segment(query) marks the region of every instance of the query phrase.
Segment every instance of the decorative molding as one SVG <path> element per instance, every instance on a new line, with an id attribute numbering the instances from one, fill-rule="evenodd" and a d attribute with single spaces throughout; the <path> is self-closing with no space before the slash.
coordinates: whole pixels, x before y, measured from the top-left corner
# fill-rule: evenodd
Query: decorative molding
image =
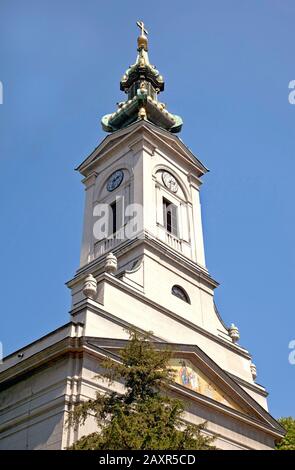
<path id="1" fill-rule="evenodd" d="M 91 173 L 86 177 L 82 180 L 82 182 L 85 186 L 87 188 L 85 188 L 86 190 L 90 188 L 91 186 L 95 185 L 96 179 L 98 174 L 94 171 Z"/>
<path id="2" fill-rule="evenodd" d="M 212 381 L 218 385 L 226 393 L 230 394 L 231 398 L 239 404 L 244 406 L 252 415 L 245 414 L 233 409 L 214 400 L 177 383 L 173 384 L 173 388 L 177 388 L 194 398 L 198 398 L 205 402 L 210 403 L 220 410 L 232 411 L 234 415 L 238 415 L 246 420 L 250 420 L 260 424 L 270 426 L 275 433 L 274 428 L 278 431 L 284 430 L 271 415 L 250 395 L 225 371 L 219 366 L 200 348 L 196 345 L 181 344 L 177 343 L 156 342 L 154 346 L 158 349 L 172 348 L 173 357 L 185 358 L 187 356 L 193 362 L 197 360 L 196 365 L 202 369 L 204 373 L 208 374 Z M 98 339 L 94 337 L 87 337 L 86 342 L 96 348 L 98 342 L 101 348 L 108 351 L 120 351 L 128 341 L 126 340 Z"/>
<path id="3" fill-rule="evenodd" d="M 199 191 L 200 187 L 203 183 L 198 177 L 191 172 L 189 172 L 187 176 L 187 180 L 190 185 Z"/>
<path id="4" fill-rule="evenodd" d="M 156 139 L 174 153 L 185 159 L 188 163 L 198 171 L 200 176 L 209 171 L 201 162 L 185 145 L 178 137 L 173 135 L 167 131 L 161 129 L 149 122 L 142 120 L 136 122 L 121 130 L 116 131 L 110 135 L 107 136 L 102 142 L 76 169 L 86 177 L 99 156 L 100 159 L 104 158 L 119 145 L 121 147 L 131 136 L 137 132 L 145 132 L 145 140 L 149 141 L 149 145 L 155 149 L 156 149 L 154 141 Z M 107 148 L 107 144 L 114 141 L 113 146 Z M 148 140 L 152 136 L 152 141 Z M 176 143 L 176 146 L 171 144 Z"/>
<path id="5" fill-rule="evenodd" d="M 144 231 L 144 238 L 137 238 L 129 240 L 123 240 L 116 248 L 112 250 L 119 259 L 126 251 L 130 250 L 131 245 L 137 246 L 140 244 L 146 245 L 151 247 L 157 251 L 157 253 L 166 254 L 168 258 L 172 260 L 181 267 L 186 269 L 189 273 L 195 279 L 201 280 L 213 289 L 219 286 L 219 283 L 210 276 L 207 270 L 195 263 L 185 256 L 169 247 L 168 245 L 155 237 L 154 235 L 147 231 Z M 97 258 L 78 269 L 74 278 L 66 283 L 69 288 L 73 287 L 79 280 L 82 275 L 102 269 L 103 264 L 106 253 L 103 257 Z"/>
<path id="6" fill-rule="evenodd" d="M 166 343 L 156 341 L 155 345 L 158 349 L 172 347 L 175 357 L 185 357 L 186 355 L 211 377 L 213 381 L 227 393 L 231 392 L 231 398 L 246 410 L 246 413 L 234 409 L 176 383 L 171 385 L 171 391 L 206 408 L 225 415 L 231 419 L 237 420 L 276 438 L 280 438 L 284 432 L 280 425 L 236 382 L 197 346 L 191 345 Z M 5 374 L 0 374 L 2 386 L 8 387 L 10 383 L 15 381 L 17 377 L 25 376 L 37 370 L 41 367 L 48 366 L 52 361 L 64 356 L 88 354 L 100 360 L 110 356 L 114 359 L 120 361 L 118 354 L 119 350 L 126 344 L 127 340 L 122 340 L 106 338 L 86 337 L 75 338 L 68 336 L 62 340 L 49 346 L 28 358 L 20 364 L 10 368 Z M 56 407 L 56 405 L 61 406 L 61 411 L 66 413 L 66 405 L 72 403 L 74 398 L 81 398 L 81 394 L 73 394 L 65 393 L 52 402 L 44 405 L 33 411 L 30 417 L 40 416 L 44 413 Z M 29 418 L 24 416 L 6 422 L 4 426 L 8 429 L 25 422 Z M 80 372 L 77 383 L 84 384 L 84 379 Z M 65 377 L 65 384 L 72 377 Z M 96 388 L 100 388 L 99 383 Z"/>
<path id="7" fill-rule="evenodd" d="M 228 342 L 208 331 L 166 308 L 147 298 L 145 296 L 142 292 L 117 278 L 104 274 L 97 277 L 98 284 L 104 281 L 114 285 L 118 288 L 135 297 L 143 303 L 148 305 L 152 308 L 171 318 L 176 322 L 180 323 L 192 330 L 197 332 L 202 335 L 243 357 L 249 360 L 252 359 L 247 350 Z M 87 307 L 95 313 L 123 327 L 124 329 L 132 327 L 132 323 L 121 319 L 109 312 L 100 308 L 99 304 L 89 299 L 82 301 L 75 305 L 70 312 L 73 318 L 84 309 Z"/>

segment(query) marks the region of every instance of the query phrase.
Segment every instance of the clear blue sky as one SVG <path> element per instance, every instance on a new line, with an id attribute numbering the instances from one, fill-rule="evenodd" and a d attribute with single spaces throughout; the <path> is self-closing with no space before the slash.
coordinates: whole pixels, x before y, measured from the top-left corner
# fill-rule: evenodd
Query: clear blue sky
<path id="1" fill-rule="evenodd" d="M 5 355 L 68 321 L 70 294 L 64 284 L 78 268 L 84 191 L 74 167 L 87 156 L 105 135 L 100 128 L 100 116 L 114 110 L 122 95 L 119 90 L 120 77 L 136 55 L 136 20 L 143 18 L 150 32 L 150 57 L 166 78 L 166 90 L 163 97 L 170 111 L 181 115 L 185 121 L 181 138 L 212 171 L 203 178 L 202 203 L 207 264 L 210 272 L 221 284 L 216 293 L 217 304 L 226 323 L 235 322 L 240 328 L 241 342 L 252 354 L 258 370 L 258 381 L 270 390 L 270 410 L 274 416 L 295 415 L 294 394 L 295 367 L 288 363 L 288 344 L 295 336 L 294 293 L 294 241 L 295 107 L 288 103 L 288 83 L 295 78 L 294 56 L 295 32 L 295 3 L 291 0 L 252 0 L 152 1 L 46 0 L 0 0 L 0 78 L 4 87 L 4 104 L 0 106 L 1 212 L 0 248 L 1 252 L 1 338 Z"/>

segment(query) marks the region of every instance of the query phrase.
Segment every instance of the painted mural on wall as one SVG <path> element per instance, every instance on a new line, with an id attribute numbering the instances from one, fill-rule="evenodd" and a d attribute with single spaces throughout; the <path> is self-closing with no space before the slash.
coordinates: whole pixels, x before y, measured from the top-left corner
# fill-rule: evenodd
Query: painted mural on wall
<path id="1" fill-rule="evenodd" d="M 197 392 L 221 403 L 237 410 L 242 411 L 236 404 L 217 387 L 204 375 L 202 371 L 193 365 L 189 360 L 176 358 L 170 360 L 170 367 L 175 369 L 175 381 L 180 384 Z"/>

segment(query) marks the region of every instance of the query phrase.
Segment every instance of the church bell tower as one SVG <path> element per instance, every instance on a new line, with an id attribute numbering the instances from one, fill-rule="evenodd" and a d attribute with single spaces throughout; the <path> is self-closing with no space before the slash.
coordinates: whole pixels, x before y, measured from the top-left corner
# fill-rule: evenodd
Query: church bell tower
<path id="1" fill-rule="evenodd" d="M 77 169 L 82 174 L 86 192 L 84 225 L 80 265 L 75 277 L 68 285 L 72 291 L 72 319 L 84 323 L 85 335 L 105 337 L 114 340 L 126 340 L 128 336 L 125 329 L 131 326 L 143 331 L 152 331 L 156 342 L 167 343 L 179 350 L 174 365 L 179 374 L 184 362 L 192 375 L 200 378 L 195 391 L 215 402 L 250 416 L 249 406 L 259 407 L 260 411 L 268 416 L 265 389 L 256 383 L 256 368 L 248 351 L 239 344 L 239 332 L 235 324 L 225 325 L 214 302 L 214 291 L 218 284 L 208 272 L 205 261 L 200 198 L 201 179 L 208 170 L 177 135 L 182 130 L 182 118 L 169 112 L 159 97 L 164 88 L 164 78 L 149 60 L 147 32 L 143 22 L 136 22 L 141 31 L 137 41 L 137 55 L 135 63 L 128 68 L 121 79 L 120 88 L 126 95 L 126 100 L 119 103 L 116 111 L 102 117 L 102 128 L 109 134 L 92 153 Z M 241 404 L 228 388 L 228 380 L 243 394 L 247 403 Z M 212 377 L 212 367 L 226 375 L 225 383 L 218 385 Z M 205 357 L 205 370 L 191 355 L 193 350 Z"/>
<path id="2" fill-rule="evenodd" d="M 170 113 L 159 99 L 159 95 L 164 89 L 164 78 L 149 60 L 147 32 L 142 22 L 137 22 L 141 32 L 137 40 L 137 55 L 135 63 L 128 68 L 121 79 L 120 88 L 126 95 L 126 100 L 119 103 L 116 111 L 102 117 L 102 127 L 109 134 L 89 157 L 76 168 L 83 175 L 86 194 L 83 236 L 79 269 L 74 279 L 68 283 L 73 295 L 72 316 L 84 320 L 87 311 L 81 312 L 78 306 L 84 302 L 83 285 L 85 275 L 92 276 L 92 282 L 97 284 L 96 300 L 106 307 L 107 298 L 111 301 L 107 309 L 134 326 L 153 331 L 158 338 L 171 342 L 195 341 L 194 333 L 188 325 L 193 325 L 201 334 L 200 341 L 205 341 L 209 351 L 212 345 L 207 341 L 208 335 L 219 345 L 225 341 L 234 352 L 242 349 L 236 344 L 240 334 L 235 326 L 228 328 L 221 319 L 214 302 L 214 289 L 219 285 L 208 273 L 205 261 L 200 200 L 201 177 L 208 171 L 204 165 L 177 136 L 183 126 L 181 117 Z M 242 376 L 253 383 L 254 366 L 249 359 L 244 366 Z M 108 296 L 109 288 L 119 283 L 120 289 Z M 185 330 L 180 329 L 179 322 L 186 326 Z M 222 356 L 217 354 L 216 360 L 223 361 Z M 114 331 L 110 327 L 109 334 L 113 335 Z"/>
<path id="3" fill-rule="evenodd" d="M 150 331 L 156 347 L 172 348 L 171 367 L 175 369 L 175 382 L 169 391 L 185 403 L 184 420 L 197 424 L 206 421 L 206 433 L 215 437 L 214 445 L 220 449 L 271 449 L 284 431 L 268 412 L 265 388 L 256 382 L 256 368 L 248 351 L 240 345 L 238 327 L 224 323 L 214 302 L 214 290 L 219 286 L 208 271 L 205 260 L 200 199 L 202 178 L 208 170 L 178 136 L 183 124 L 181 117 L 171 113 L 159 98 L 164 90 L 164 78 L 149 60 L 147 32 L 143 22 L 139 21 L 140 34 L 137 41 L 137 55 L 135 63 L 128 68 L 121 79 L 120 88 L 126 99 L 119 103 L 116 110 L 102 118 L 102 128 L 108 135 L 76 169 L 82 174 L 85 191 L 84 223 L 79 267 L 74 277 L 67 283 L 72 295 L 70 322 L 6 358 L 0 368 L 0 418 L 0 449 L 65 449 L 82 436 L 97 430 L 90 417 L 83 426 L 74 430 L 67 427 L 67 417 L 74 404 L 94 397 L 97 392 L 106 393 L 111 389 L 98 375 L 101 370 L 100 362 L 106 357 L 120 358 L 120 350 L 129 338 L 128 329 L 134 328 L 142 332 Z M 110 387 L 122 391 L 122 384 L 116 382 Z"/>

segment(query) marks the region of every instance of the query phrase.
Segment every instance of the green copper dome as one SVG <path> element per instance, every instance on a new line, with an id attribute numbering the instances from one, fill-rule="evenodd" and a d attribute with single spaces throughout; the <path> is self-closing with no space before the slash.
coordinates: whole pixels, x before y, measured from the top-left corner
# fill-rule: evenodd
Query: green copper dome
<path id="1" fill-rule="evenodd" d="M 114 113 L 103 116 L 102 121 L 103 130 L 107 132 L 113 132 L 127 126 L 137 120 L 144 119 L 149 121 L 162 128 L 174 133 L 180 132 L 183 123 L 181 117 L 170 113 L 166 109 L 165 104 L 158 101 L 158 94 L 164 90 L 164 81 L 158 70 L 149 62 L 147 32 L 142 21 L 137 23 L 141 30 L 141 34 L 138 38 L 138 54 L 135 64 L 129 67 L 123 76 L 120 83 L 120 89 L 128 95 L 128 100 L 118 103 L 118 109 Z"/>

